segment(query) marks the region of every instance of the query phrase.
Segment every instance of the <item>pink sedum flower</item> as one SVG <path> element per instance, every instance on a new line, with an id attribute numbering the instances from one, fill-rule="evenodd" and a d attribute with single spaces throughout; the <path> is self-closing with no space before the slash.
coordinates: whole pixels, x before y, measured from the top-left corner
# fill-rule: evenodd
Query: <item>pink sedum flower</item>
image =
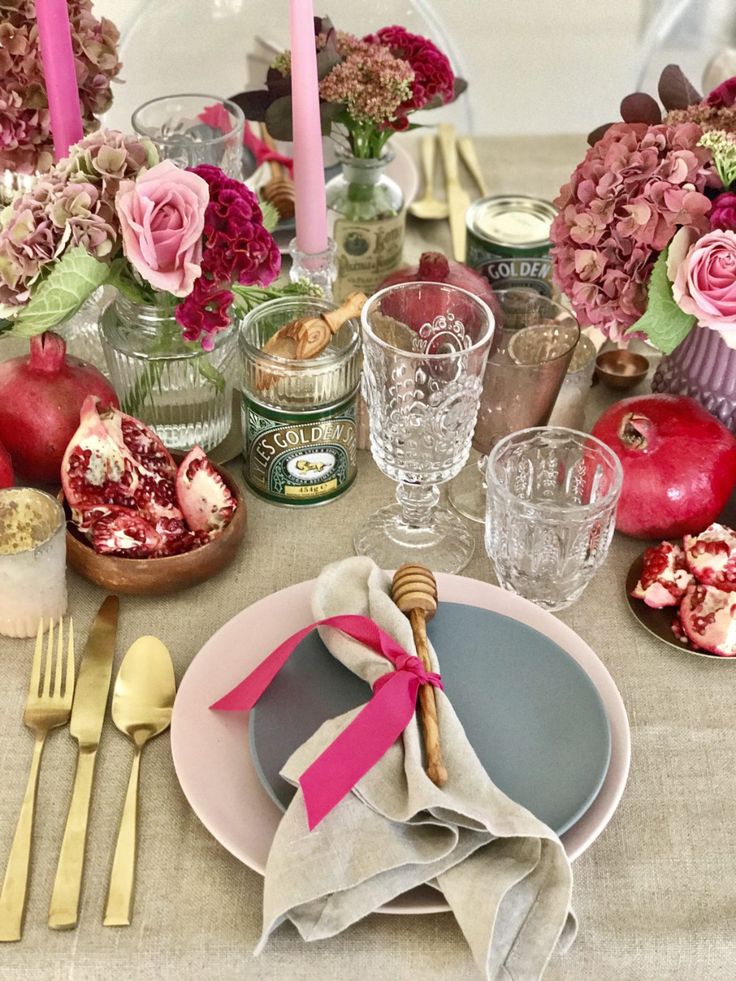
<path id="1" fill-rule="evenodd" d="M 122 181 L 115 202 L 115 208 L 120 222 L 125 255 L 142 277 L 154 287 L 183 298 L 191 293 L 195 281 L 201 274 L 202 237 L 209 194 L 207 183 L 195 173 L 178 169 L 172 161 L 165 160 L 150 169 L 135 181 Z"/>
<path id="2" fill-rule="evenodd" d="M 736 231 L 718 229 L 710 232 L 698 239 L 690 248 L 677 270 L 673 285 L 673 297 L 683 311 L 695 315 L 701 326 L 736 334 Z"/>

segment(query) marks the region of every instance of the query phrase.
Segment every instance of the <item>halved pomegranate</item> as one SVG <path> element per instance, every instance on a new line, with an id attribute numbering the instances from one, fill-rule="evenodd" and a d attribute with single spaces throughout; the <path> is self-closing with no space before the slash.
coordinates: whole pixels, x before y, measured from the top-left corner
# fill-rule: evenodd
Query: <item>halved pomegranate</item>
<path id="1" fill-rule="evenodd" d="M 728 527 L 714 523 L 698 536 L 684 535 L 683 543 L 688 567 L 699 582 L 727 591 L 736 591 L 736 533 Z"/>
<path id="2" fill-rule="evenodd" d="M 211 537 L 218 533 L 229 521 L 236 507 L 236 502 L 230 490 L 199 446 L 195 446 L 180 464 L 176 480 L 176 495 L 187 524 L 192 531 L 204 533 Z"/>
<path id="3" fill-rule="evenodd" d="M 79 528 L 87 534 L 96 552 L 132 558 L 148 558 L 159 554 L 165 543 L 160 534 L 139 512 L 123 506 L 107 504 L 98 504 L 83 509 L 80 514 Z"/>
<path id="4" fill-rule="evenodd" d="M 686 564 L 684 550 L 679 546 L 665 541 L 659 545 L 648 548 L 644 553 L 642 574 L 631 595 L 644 601 L 646 605 L 656 609 L 677 605 L 694 579 Z"/>
<path id="5" fill-rule="evenodd" d="M 736 655 L 736 594 L 732 591 L 726 591 L 698 583 L 689 586 L 680 606 L 679 616 L 682 629 L 692 644 L 701 649 L 722 657 L 732 657 Z"/>

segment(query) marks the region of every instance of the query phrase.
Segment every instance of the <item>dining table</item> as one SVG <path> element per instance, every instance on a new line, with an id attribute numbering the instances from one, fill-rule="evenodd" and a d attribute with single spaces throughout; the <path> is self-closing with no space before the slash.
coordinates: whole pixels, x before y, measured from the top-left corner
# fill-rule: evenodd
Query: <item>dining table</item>
<path id="1" fill-rule="evenodd" d="M 605 564 L 576 603 L 556 615 L 584 639 L 608 668 L 624 700 L 631 730 L 631 767 L 622 800 L 604 832 L 573 864 L 573 905 L 579 924 L 577 940 L 565 956 L 554 955 L 544 981 L 727 981 L 736 977 L 736 850 L 732 836 L 736 797 L 736 660 L 697 657 L 674 649 L 646 632 L 630 613 L 625 590 L 626 572 L 645 545 L 616 533 Z M 0 945 L 0 978 L 39 981 L 173 981 L 241 978 L 277 981 L 368 979 L 460 981 L 480 976 L 459 927 L 450 913 L 369 916 L 330 940 L 305 943 L 291 926 L 282 926 L 257 958 L 252 955 L 261 931 L 263 878 L 228 852 L 200 823 L 177 782 L 168 733 L 146 747 L 141 770 L 138 865 L 134 916 L 129 927 L 105 927 L 102 922 L 109 872 L 131 761 L 131 744 L 114 728 L 108 710 L 98 754 L 79 924 L 74 931 L 54 932 L 47 927 L 47 915 L 73 779 L 76 747 L 66 727 L 50 735 L 42 764 L 37 805 L 31 882 L 22 941 Z M 315 577 L 326 564 L 353 554 L 353 534 L 371 512 L 393 499 L 394 484 L 379 472 L 368 451 L 360 451 L 358 480 L 348 493 L 322 507 L 279 508 L 246 491 L 247 532 L 233 564 L 202 584 L 167 596 L 121 596 L 115 671 L 125 650 L 142 634 L 156 634 L 171 651 L 178 682 L 207 639 L 239 611 L 277 590 Z M 585 136 L 574 135 L 475 137 L 478 154 L 491 193 L 525 193 L 552 200 L 586 150 Z M 33 737 L 21 724 L 34 641 L 0 639 L 0 868 L 8 855 L 31 761 Z M 105 592 L 69 570 L 69 612 L 74 618 L 78 654 Z M 408 219 L 405 257 L 410 263 L 428 248 L 450 253 L 449 225 Z M 480 525 L 473 525 L 476 552 L 462 575 L 495 583 Z M 592 386 L 585 411 L 587 427 L 616 397 L 648 391 L 646 382 L 626 394 Z M 0 339 L 1 359 L 23 352 L 24 340 Z M 242 483 L 242 457 L 228 465 Z M 241 820 L 249 821 L 245 800 Z"/>

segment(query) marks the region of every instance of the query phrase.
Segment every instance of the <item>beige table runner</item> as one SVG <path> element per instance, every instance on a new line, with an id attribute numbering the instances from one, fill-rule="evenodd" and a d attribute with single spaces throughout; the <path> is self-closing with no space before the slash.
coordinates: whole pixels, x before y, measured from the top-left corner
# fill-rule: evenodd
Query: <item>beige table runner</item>
<path id="1" fill-rule="evenodd" d="M 574 905 L 580 921 L 579 937 L 565 959 L 553 961 L 544 979 L 551 981 L 729 981 L 736 975 L 736 850 L 732 833 L 736 788 L 736 665 L 691 658 L 658 645 L 634 623 L 626 607 L 622 581 L 639 543 L 616 537 L 607 564 L 578 603 L 560 616 L 596 650 L 617 682 L 629 712 L 633 746 L 632 774 L 620 808 L 605 833 L 574 865 Z M 250 956 L 260 934 L 262 879 L 235 860 L 205 831 L 183 798 L 171 766 L 168 735 L 150 744 L 143 759 L 138 892 L 133 926 L 106 930 L 101 924 L 110 858 L 130 763 L 130 748 L 108 720 L 100 746 L 80 926 L 73 934 L 48 932 L 46 917 L 73 774 L 74 746 L 65 730 L 49 737 L 41 775 L 34 871 L 23 943 L 0 946 L 0 979 L 17 981 L 213 981 L 240 977 L 260 981 L 417 981 L 472 981 L 478 974 L 459 928 L 448 914 L 418 917 L 372 916 L 332 940 L 305 945 L 293 930 L 283 928 L 257 961 Z M 244 547 L 233 567 L 200 588 L 165 599 L 123 598 L 118 657 L 141 632 L 156 632 L 171 649 L 179 678 L 207 638 L 239 610 L 272 591 L 314 576 L 326 563 L 350 555 L 353 530 L 372 510 L 392 499 L 393 486 L 362 453 L 357 484 L 345 497 L 325 507 L 295 512 L 275 508 L 248 495 L 249 527 Z M 0 866 L 4 868 L 25 784 L 33 741 L 20 722 L 32 645 L 0 638 Z M 583 137 L 479 140 L 479 152 L 492 189 L 553 195 L 584 149 Z M 84 637 L 103 592 L 70 574 L 70 603 L 80 637 Z M 426 244 L 446 249 L 450 243 L 445 225 L 409 228 L 408 254 L 415 258 Z M 476 555 L 464 574 L 486 580 L 493 579 L 478 526 Z M 592 416 L 606 403 L 606 392 L 595 389 Z M 0 358 L 16 353 L 6 341 L 0 341 Z"/>

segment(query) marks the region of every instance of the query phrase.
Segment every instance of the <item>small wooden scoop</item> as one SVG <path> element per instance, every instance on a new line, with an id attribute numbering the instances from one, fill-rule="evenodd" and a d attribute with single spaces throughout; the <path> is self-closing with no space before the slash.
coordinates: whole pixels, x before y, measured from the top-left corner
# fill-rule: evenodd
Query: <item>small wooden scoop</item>
<path id="1" fill-rule="evenodd" d="M 401 566 L 394 574 L 391 593 L 393 601 L 410 620 L 416 648 L 425 670 L 432 671 L 429 655 L 425 622 L 435 614 L 438 603 L 436 581 L 431 571 L 421 565 L 407 564 Z M 429 777 L 440 788 L 447 781 L 447 772 L 442 758 L 434 687 L 429 684 L 422 684 L 419 694 L 419 701 L 427 763 L 426 769 Z"/>
<path id="2" fill-rule="evenodd" d="M 264 343 L 262 350 L 269 354 L 291 360 L 312 359 L 322 352 L 328 345 L 331 339 L 347 321 L 359 315 L 367 298 L 363 293 L 356 292 L 350 294 L 340 307 L 316 317 L 298 319 L 282 326 Z"/>

